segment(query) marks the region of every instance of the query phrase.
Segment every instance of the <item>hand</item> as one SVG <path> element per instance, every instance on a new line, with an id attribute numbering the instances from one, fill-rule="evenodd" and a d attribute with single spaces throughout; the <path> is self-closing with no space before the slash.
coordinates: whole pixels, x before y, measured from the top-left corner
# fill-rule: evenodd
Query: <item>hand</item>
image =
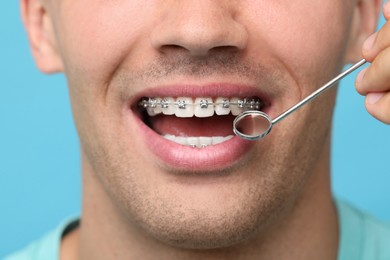
<path id="1" fill-rule="evenodd" d="M 389 22 L 390 14 L 390 0 L 385 4 L 383 12 L 386 22 L 382 29 L 370 36 L 365 42 L 363 46 L 363 57 L 372 64 L 369 67 L 361 71 L 357 77 L 356 84 L 356 88 L 359 93 L 366 96 L 365 105 L 368 112 L 377 119 L 387 124 L 390 124 L 390 20 Z"/>

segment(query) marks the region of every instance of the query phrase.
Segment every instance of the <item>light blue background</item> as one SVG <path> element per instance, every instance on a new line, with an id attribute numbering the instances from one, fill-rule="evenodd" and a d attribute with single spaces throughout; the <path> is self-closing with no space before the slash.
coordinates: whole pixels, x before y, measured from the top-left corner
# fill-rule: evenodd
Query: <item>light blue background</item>
<path id="1" fill-rule="evenodd" d="M 71 116 L 65 80 L 63 76 L 43 76 L 36 68 L 30 54 L 26 36 L 19 17 L 18 0 L 3 1 L 0 19 L 0 73 L 1 77 L 0 98 L 0 258 L 36 239 L 57 225 L 62 219 L 79 212 L 81 191 L 79 176 L 80 169 L 78 140 Z M 353 84 L 356 73 L 341 84 L 334 125 L 333 160 L 333 186 L 336 195 L 349 201 L 382 219 L 390 220 L 390 127 L 382 124 L 370 117 L 363 107 L 363 98 L 355 92 Z"/>

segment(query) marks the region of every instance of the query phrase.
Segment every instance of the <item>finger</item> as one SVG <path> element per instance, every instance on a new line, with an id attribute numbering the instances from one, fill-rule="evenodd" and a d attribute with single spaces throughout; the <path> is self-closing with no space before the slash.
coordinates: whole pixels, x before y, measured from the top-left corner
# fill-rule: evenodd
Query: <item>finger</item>
<path id="1" fill-rule="evenodd" d="M 390 92 L 379 92 L 375 93 L 369 93 L 366 98 L 365 105 L 368 112 L 373 116 L 379 120 L 387 124 L 390 124 Z"/>
<path id="2" fill-rule="evenodd" d="M 385 48 L 390 46 L 390 22 L 386 22 L 382 28 L 377 32 L 372 35 L 364 42 L 363 47 L 362 54 L 363 52 L 363 57 L 370 62 L 372 62 L 379 53 Z"/>
<path id="3" fill-rule="evenodd" d="M 356 89 L 360 94 L 365 95 L 370 92 L 385 92 L 390 91 L 390 46 L 388 48 L 382 51 L 375 59 L 371 65 L 367 68 L 361 71 L 357 77 L 356 84 Z"/>
<path id="4" fill-rule="evenodd" d="M 383 14 L 386 20 L 387 21 L 390 17 L 390 1 L 388 1 L 384 4 L 383 9 Z"/>

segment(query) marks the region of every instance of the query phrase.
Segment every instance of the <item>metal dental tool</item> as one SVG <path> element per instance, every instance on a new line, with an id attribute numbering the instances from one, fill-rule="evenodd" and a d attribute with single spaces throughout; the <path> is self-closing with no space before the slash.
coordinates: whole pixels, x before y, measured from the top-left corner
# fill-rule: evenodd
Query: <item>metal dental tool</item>
<path id="1" fill-rule="evenodd" d="M 252 141 L 261 139 L 268 135 L 271 131 L 273 126 L 277 123 L 306 104 L 314 99 L 333 86 L 341 79 L 348 75 L 363 65 L 367 62 L 364 58 L 358 62 L 345 71 L 340 74 L 311 94 L 304 99 L 281 114 L 274 119 L 271 119 L 271 117 L 265 113 L 260 111 L 252 110 L 246 111 L 238 115 L 235 119 L 233 123 L 233 132 L 241 138 Z"/>

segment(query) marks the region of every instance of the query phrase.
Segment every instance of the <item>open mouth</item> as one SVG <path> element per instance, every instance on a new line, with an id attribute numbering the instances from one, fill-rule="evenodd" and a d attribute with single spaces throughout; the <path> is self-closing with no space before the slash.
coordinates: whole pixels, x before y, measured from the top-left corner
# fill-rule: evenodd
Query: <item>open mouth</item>
<path id="1" fill-rule="evenodd" d="M 202 148 L 223 143 L 234 137 L 232 126 L 235 116 L 245 111 L 252 110 L 263 110 L 266 105 L 259 97 L 254 96 L 252 97 L 153 97 L 144 97 L 139 100 L 137 104 L 137 109 L 142 120 L 147 126 L 166 139 L 178 144 L 195 148 Z"/>

